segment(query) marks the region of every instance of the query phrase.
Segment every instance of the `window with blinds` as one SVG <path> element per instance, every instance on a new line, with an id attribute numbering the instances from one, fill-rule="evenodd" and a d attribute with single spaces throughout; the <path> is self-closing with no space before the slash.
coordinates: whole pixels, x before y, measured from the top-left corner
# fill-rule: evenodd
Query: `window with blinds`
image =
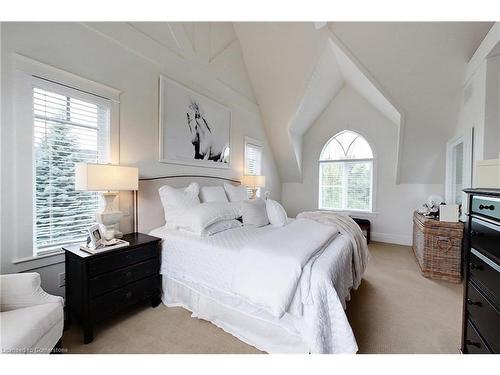
<path id="1" fill-rule="evenodd" d="M 245 142 L 245 175 L 262 175 L 262 146 L 253 141 L 246 139 Z M 257 188 L 257 196 L 260 196 L 261 192 L 260 193 L 261 188 Z M 251 190 L 247 188 L 247 193 L 250 198 L 251 195 Z"/>
<path id="2" fill-rule="evenodd" d="M 65 244 L 79 242 L 86 238 L 86 229 L 95 222 L 95 213 L 98 208 L 98 197 L 96 192 L 74 191 L 74 176 L 75 164 L 80 162 L 95 163 L 107 163 L 109 155 L 110 104 L 108 100 L 61 85 L 39 79 L 34 79 L 33 96 L 34 142 L 34 201 L 35 212 L 34 219 L 35 225 L 34 248 L 37 253 L 53 250 Z"/>
<path id="3" fill-rule="evenodd" d="M 365 139 L 358 134 L 350 131 L 343 131 L 329 140 L 321 152 L 319 164 L 319 209 L 371 211 L 372 207 L 373 155 L 371 147 Z"/>

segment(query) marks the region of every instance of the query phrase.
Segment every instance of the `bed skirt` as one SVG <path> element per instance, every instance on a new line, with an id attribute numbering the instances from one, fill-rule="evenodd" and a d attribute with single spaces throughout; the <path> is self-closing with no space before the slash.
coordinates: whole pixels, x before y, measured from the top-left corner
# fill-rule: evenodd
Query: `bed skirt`
<path id="1" fill-rule="evenodd" d="M 208 321 L 244 342 L 262 351 L 270 353 L 309 353 L 309 348 L 298 333 L 293 333 L 279 325 L 250 315 L 231 307 L 226 306 L 215 299 L 207 296 L 180 282 L 162 274 L 162 302 L 169 307 L 182 307 L 192 312 L 192 317 Z"/>

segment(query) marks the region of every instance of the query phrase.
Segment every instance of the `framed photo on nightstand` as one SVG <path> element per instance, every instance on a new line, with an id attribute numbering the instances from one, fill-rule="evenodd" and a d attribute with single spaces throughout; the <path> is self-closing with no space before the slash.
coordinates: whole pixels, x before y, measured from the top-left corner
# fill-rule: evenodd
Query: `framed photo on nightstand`
<path id="1" fill-rule="evenodd" d="M 102 232 L 99 224 L 96 224 L 87 229 L 89 237 L 87 240 L 87 247 L 90 249 L 94 250 L 98 248 L 102 243 L 103 238 L 103 234 Z"/>

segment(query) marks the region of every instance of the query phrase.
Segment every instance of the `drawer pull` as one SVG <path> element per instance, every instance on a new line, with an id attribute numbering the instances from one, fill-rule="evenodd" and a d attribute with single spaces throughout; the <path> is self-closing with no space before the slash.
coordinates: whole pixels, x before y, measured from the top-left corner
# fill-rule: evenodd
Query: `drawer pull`
<path id="1" fill-rule="evenodd" d="M 466 340 L 466 345 L 470 346 L 474 346 L 478 348 L 481 348 L 481 343 L 477 342 L 469 341 L 471 340 Z"/>
<path id="2" fill-rule="evenodd" d="M 486 205 L 480 204 L 479 207 L 480 210 L 494 210 L 495 208 L 496 207 L 492 204 L 490 205 Z"/>
<path id="3" fill-rule="evenodd" d="M 125 274 L 126 278 L 130 278 L 132 276 L 132 272 L 131 271 L 127 271 L 129 272 L 125 272 L 127 273 Z"/>
<path id="4" fill-rule="evenodd" d="M 479 301 L 474 301 L 470 299 L 467 299 L 467 304 L 470 305 L 474 305 L 480 307 L 482 306 L 482 303 Z"/>
<path id="5" fill-rule="evenodd" d="M 126 293 L 126 298 L 130 298 L 132 295 L 132 291 L 131 293 L 130 291 Z"/>
<path id="6" fill-rule="evenodd" d="M 469 264 L 470 270 L 475 270 L 473 269 L 479 270 L 483 270 L 483 266 L 481 265 L 477 265 L 471 262 Z"/>

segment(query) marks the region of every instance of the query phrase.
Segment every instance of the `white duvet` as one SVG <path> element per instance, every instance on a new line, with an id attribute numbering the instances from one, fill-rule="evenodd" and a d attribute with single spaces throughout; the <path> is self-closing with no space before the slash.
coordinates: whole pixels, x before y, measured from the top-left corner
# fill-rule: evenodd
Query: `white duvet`
<path id="1" fill-rule="evenodd" d="M 353 238 L 342 224 L 340 229 L 330 219 L 326 226 L 311 220 L 293 220 L 286 227 L 241 228 L 231 229 L 207 238 L 202 238 L 177 231 L 156 230 L 151 233 L 164 238 L 161 273 L 208 294 L 230 307 L 239 309 L 249 315 L 281 325 L 286 329 L 298 332 L 314 353 L 355 353 L 357 349 L 356 341 L 345 314 L 345 302 L 349 297 L 350 289 L 359 285 L 360 269 L 354 265 L 365 265 L 368 258 L 367 245 L 354 253 Z"/>
<path id="2" fill-rule="evenodd" d="M 282 227 L 278 230 L 266 233 L 245 245 L 240 251 L 233 278 L 232 289 L 234 293 L 259 306 L 277 318 L 282 317 L 289 307 L 296 292 L 304 268 L 308 263 L 309 269 L 313 263 L 309 261 L 324 248 L 338 233 L 336 226 L 326 225 L 307 219 L 297 219 Z M 309 278 L 304 278 L 303 284 L 308 284 Z M 308 295 L 309 285 L 305 285 L 306 293 Z"/>

